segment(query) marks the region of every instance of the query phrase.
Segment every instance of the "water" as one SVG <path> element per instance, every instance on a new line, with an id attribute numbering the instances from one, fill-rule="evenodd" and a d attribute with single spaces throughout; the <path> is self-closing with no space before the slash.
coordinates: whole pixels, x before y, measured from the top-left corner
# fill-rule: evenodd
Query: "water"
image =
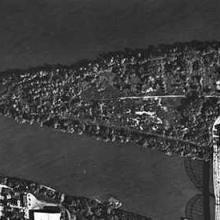
<path id="1" fill-rule="evenodd" d="M 176 41 L 203 40 L 218 40 L 220 35 L 219 26 L 220 19 L 219 10 L 219 0 L 205 0 L 201 1 L 197 0 L 188 1 L 184 0 L 119 0 L 65 0 L 65 2 L 56 0 L 23 0 L 19 1 L 9 0 L 2 0 L 0 3 L 0 69 L 3 70 L 10 68 L 33 66 L 45 63 L 70 63 L 81 58 L 92 57 L 103 51 L 116 50 L 128 47 L 146 47 L 150 44 L 167 43 Z"/>
<path id="2" fill-rule="evenodd" d="M 167 43 L 178 41 L 203 40 L 218 40 L 220 36 L 219 24 L 220 20 L 219 8 L 220 4 L 218 0 L 194 0 L 190 1 L 182 0 L 83 0 L 68 0 L 64 1 L 52 0 L 22 0 L 18 1 L 8 0 L 1 0 L 0 5 L 0 70 L 41 65 L 45 63 L 54 64 L 54 63 L 69 64 L 82 58 L 91 58 L 104 51 L 118 50 L 127 47 L 146 47 L 150 44 Z M 122 201 L 126 209 L 161 220 L 178 219 L 184 215 L 185 206 L 190 199 L 199 192 L 190 181 L 185 171 L 182 159 L 165 157 L 162 153 L 140 150 L 137 146 L 106 144 L 89 138 L 72 136 L 47 129 L 41 129 L 36 126 L 18 125 L 12 120 L 0 117 L 0 172 L 9 175 L 22 177 L 36 181 L 75 195 L 82 195 L 92 197 L 103 198 L 108 194 L 112 194 Z"/>
<path id="3" fill-rule="evenodd" d="M 102 199 L 110 194 L 121 200 L 125 209 L 136 212 L 143 215 L 156 217 L 153 219 L 176 219 L 184 215 L 185 207 L 189 199 L 199 192 L 191 182 L 185 171 L 182 159 L 166 157 L 161 153 L 155 151 L 141 150 L 138 146 L 132 145 L 124 145 L 106 144 L 95 140 L 91 138 L 73 136 L 46 128 L 40 128 L 35 125 L 31 126 L 27 125 L 19 125 L 11 119 L 0 117 L 0 173 L 6 174 L 12 176 L 17 176 L 36 181 L 73 195 L 82 195 L 94 198 Z"/>

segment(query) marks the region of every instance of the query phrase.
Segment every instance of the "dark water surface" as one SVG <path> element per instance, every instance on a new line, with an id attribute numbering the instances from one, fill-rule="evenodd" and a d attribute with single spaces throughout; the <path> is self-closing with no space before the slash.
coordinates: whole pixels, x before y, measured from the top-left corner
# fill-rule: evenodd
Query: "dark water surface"
<path id="1" fill-rule="evenodd" d="M 81 58 L 93 57 L 100 52 L 104 51 L 121 49 L 125 47 L 136 47 L 143 48 L 150 44 L 167 43 L 178 41 L 203 40 L 211 40 L 220 38 L 220 15 L 219 11 L 220 7 L 220 2 L 217 0 L 153 0 L 66 0 L 62 1 L 56 0 L 0 0 L 0 69 L 3 70 L 7 68 L 33 66 L 45 63 L 70 63 Z"/>
<path id="2" fill-rule="evenodd" d="M 141 150 L 138 146 L 130 145 L 121 145 L 107 144 L 99 142 L 94 139 L 81 136 L 74 136 L 62 133 L 46 128 L 39 128 L 38 126 L 18 125 L 12 120 L 0 117 L 0 172 L 4 174 L 26 178 L 55 187 L 60 190 L 75 195 L 81 195 L 103 199 L 109 194 L 114 196 L 122 201 L 125 209 L 139 213 L 148 216 L 152 216 L 156 219 L 177 219 L 184 214 L 186 204 L 198 191 L 193 185 L 186 173 L 184 167 L 183 159 L 167 157 L 162 154 L 155 151 Z"/>
<path id="3" fill-rule="evenodd" d="M 45 63 L 56 63 L 69 64 L 82 58 L 95 57 L 99 52 L 122 49 L 126 47 L 146 47 L 150 44 L 167 43 L 178 41 L 203 40 L 219 40 L 220 34 L 220 1 L 216 0 L 129 0 L 67 0 L 63 1 L 53 0 L 0 0 L 0 70 L 11 68 L 25 68 L 31 66 L 41 65 Z M 184 170 L 183 160 L 178 158 L 169 158 L 158 152 L 142 151 L 134 145 L 121 145 L 105 144 L 90 138 L 71 136 L 46 129 L 41 129 L 36 126 L 31 127 L 26 125 L 21 126 L 9 119 L 0 117 L 0 172 L 9 175 L 23 177 L 56 187 L 61 190 L 72 194 L 103 198 L 109 193 L 119 198 L 123 203 L 126 209 L 163 220 L 175 220 L 184 215 L 185 205 L 198 191 L 190 181 Z"/>

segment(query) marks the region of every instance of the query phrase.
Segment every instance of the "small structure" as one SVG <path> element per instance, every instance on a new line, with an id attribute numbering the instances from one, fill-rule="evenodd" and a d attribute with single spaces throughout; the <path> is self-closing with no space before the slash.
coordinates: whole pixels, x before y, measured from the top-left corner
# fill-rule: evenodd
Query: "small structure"
<path id="1" fill-rule="evenodd" d="M 61 210 L 58 204 L 53 203 L 49 203 L 42 201 L 38 200 L 33 194 L 29 193 L 27 193 L 26 198 L 26 204 L 25 217 L 26 219 L 35 220 L 60 220 L 61 218 Z"/>
<path id="2" fill-rule="evenodd" d="M 60 220 L 61 218 L 61 211 L 59 209 L 55 210 L 51 210 L 43 209 L 41 210 L 30 210 L 29 216 L 30 216 L 29 220 Z"/>
<path id="3" fill-rule="evenodd" d="M 216 81 L 216 90 L 219 91 L 220 91 L 220 80 Z"/>

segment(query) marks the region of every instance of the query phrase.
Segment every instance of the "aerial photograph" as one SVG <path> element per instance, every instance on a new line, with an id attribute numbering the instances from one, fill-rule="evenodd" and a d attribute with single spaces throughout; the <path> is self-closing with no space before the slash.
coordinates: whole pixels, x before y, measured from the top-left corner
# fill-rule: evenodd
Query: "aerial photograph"
<path id="1" fill-rule="evenodd" d="M 0 220 L 220 220 L 220 0 L 18 0 L 0 0 Z"/>

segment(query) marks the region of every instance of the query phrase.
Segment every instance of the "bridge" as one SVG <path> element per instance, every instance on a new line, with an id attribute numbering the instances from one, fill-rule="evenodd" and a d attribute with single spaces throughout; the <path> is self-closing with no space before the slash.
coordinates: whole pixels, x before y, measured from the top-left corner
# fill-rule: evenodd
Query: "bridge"
<path id="1" fill-rule="evenodd" d="M 213 146 L 213 180 L 215 199 L 215 220 L 220 220 L 220 149 L 219 145 L 220 137 L 220 117 L 218 117 L 214 123 L 213 126 L 212 130 Z"/>

